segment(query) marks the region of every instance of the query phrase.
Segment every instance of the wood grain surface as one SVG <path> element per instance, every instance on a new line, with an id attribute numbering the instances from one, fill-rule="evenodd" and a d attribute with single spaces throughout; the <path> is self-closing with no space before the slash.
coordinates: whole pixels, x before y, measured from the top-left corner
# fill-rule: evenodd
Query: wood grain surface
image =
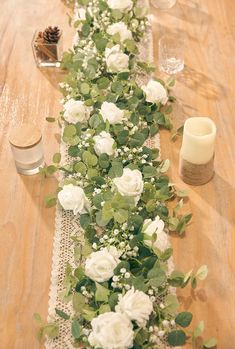
<path id="1" fill-rule="evenodd" d="M 172 165 L 169 173 L 174 183 L 183 188 L 188 189 L 190 199 L 187 203 L 186 210 L 193 212 L 193 220 L 183 238 L 172 237 L 176 267 L 185 272 L 206 263 L 209 268 L 209 275 L 207 280 L 201 283 L 194 293 L 189 288 L 178 293 L 185 309 L 193 310 L 195 325 L 201 318 L 205 320 L 206 336 L 215 336 L 218 340 L 218 349 L 235 349 L 235 231 L 234 227 L 235 213 L 235 121 L 234 117 L 235 103 L 234 93 L 235 89 L 235 0 L 179 0 L 177 5 L 169 11 L 152 10 L 156 63 L 157 59 L 159 37 L 170 29 L 186 36 L 186 66 L 184 72 L 178 76 L 174 91 L 179 101 L 175 107 L 173 116 L 175 125 L 179 127 L 188 116 L 210 116 L 216 123 L 218 130 L 215 164 L 215 174 L 212 181 L 202 187 L 194 187 L 183 184 L 178 175 L 178 163 L 180 144 L 180 139 L 172 143 L 168 132 L 162 131 L 161 136 L 162 156 L 170 159 Z M 52 70 L 41 71 L 36 68 L 31 50 L 31 40 L 36 29 L 43 29 L 49 25 L 58 25 L 63 29 L 65 49 L 71 45 L 72 32 L 67 23 L 66 8 L 59 0 L 36 0 L 32 1 L 18 0 L 0 0 L 0 7 L 0 195 L 0 349 L 34 349 L 41 348 L 35 337 L 36 327 L 32 319 L 33 312 L 40 312 L 45 319 L 47 313 L 48 295 L 50 280 L 53 233 L 54 235 L 54 209 L 46 209 L 44 205 L 44 196 L 56 188 L 56 179 L 52 177 L 45 180 L 38 175 L 30 177 L 20 176 L 16 173 L 8 142 L 8 137 L 11 127 L 20 122 L 29 120 L 37 124 L 42 129 L 46 160 L 49 163 L 54 152 L 58 150 L 58 129 L 56 125 L 46 123 L 45 116 L 56 116 L 61 108 L 59 101 L 61 96 L 56 86 L 61 77 Z"/>

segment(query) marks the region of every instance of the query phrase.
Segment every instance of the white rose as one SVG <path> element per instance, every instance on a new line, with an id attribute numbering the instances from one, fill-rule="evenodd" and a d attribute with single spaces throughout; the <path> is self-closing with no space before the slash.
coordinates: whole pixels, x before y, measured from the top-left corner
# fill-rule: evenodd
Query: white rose
<path id="1" fill-rule="evenodd" d="M 154 247 L 158 248 L 162 252 L 166 250 L 166 249 L 170 247 L 169 239 L 168 235 L 164 232 L 164 223 L 158 216 L 152 221 L 151 219 L 147 219 L 144 221 L 143 228 L 142 232 L 150 238 L 151 239 L 145 239 L 145 243 L 148 247 L 152 245 L 151 237 L 155 234 L 157 235 L 157 239 L 154 243 Z"/>
<path id="2" fill-rule="evenodd" d="M 100 111 L 104 121 L 108 120 L 110 124 L 121 124 L 124 117 L 124 111 L 118 108 L 114 103 L 108 102 L 103 102 Z"/>
<path id="3" fill-rule="evenodd" d="M 103 153 L 105 153 L 109 155 L 113 155 L 115 152 L 114 145 L 115 141 L 114 140 L 109 133 L 103 131 L 98 135 L 93 137 L 95 143 L 94 144 L 94 149 L 97 155 L 99 155 Z"/>
<path id="4" fill-rule="evenodd" d="M 133 5 L 133 4 L 132 0 L 107 0 L 107 5 L 108 3 L 109 8 L 114 9 L 118 9 L 122 11 L 126 12 L 132 9 Z"/>
<path id="5" fill-rule="evenodd" d="M 146 86 L 142 86 L 142 90 L 145 92 L 146 96 L 146 100 L 147 102 L 156 103 L 160 103 L 163 105 L 167 104 L 168 98 L 167 92 L 163 85 L 157 81 L 153 80 L 150 80 Z"/>
<path id="6" fill-rule="evenodd" d="M 69 185 L 64 185 L 62 190 L 58 193 L 58 198 L 61 205 L 65 210 L 72 210 L 75 216 L 78 213 L 82 214 L 85 213 L 90 210 L 90 205 L 89 201 L 86 196 L 83 189 L 79 187 L 72 184 L 67 184 Z"/>
<path id="7" fill-rule="evenodd" d="M 124 315 L 120 313 L 112 312 L 107 312 L 102 314 L 95 318 L 91 321 L 92 331 L 88 338 L 89 343 L 92 347 L 106 349 L 127 349 L 132 347 L 133 343 L 134 333 L 132 324 L 130 320 Z"/>
<path id="8" fill-rule="evenodd" d="M 114 274 L 114 270 L 120 262 L 120 251 L 119 253 L 115 246 L 111 246 L 108 250 L 108 248 L 103 248 L 105 249 L 95 252 L 91 253 L 91 255 L 86 259 L 85 266 L 85 274 L 92 280 L 97 282 L 101 282 L 108 281 Z"/>
<path id="9" fill-rule="evenodd" d="M 139 200 L 143 189 L 144 185 L 141 172 L 138 170 L 132 170 L 128 168 L 124 168 L 122 176 L 120 177 L 115 178 L 113 181 L 119 193 L 124 196 L 129 196 L 134 197 L 136 205 Z"/>
<path id="10" fill-rule="evenodd" d="M 88 119 L 90 115 L 90 108 L 85 105 L 84 102 L 75 100 L 73 99 L 69 99 L 64 105 L 64 117 L 66 121 L 70 123 L 75 124 L 78 122 L 86 122 Z"/>
<path id="11" fill-rule="evenodd" d="M 147 296 L 144 292 L 137 290 L 136 290 L 132 287 L 124 296 L 120 295 L 119 297 L 119 301 L 116 307 L 115 306 L 115 311 L 118 312 L 125 314 L 130 320 L 135 320 L 137 323 L 139 327 L 144 327 L 149 318 L 149 317 L 153 310 L 153 305 L 148 295 Z"/>
<path id="12" fill-rule="evenodd" d="M 132 34 L 130 30 L 128 29 L 127 25 L 123 22 L 118 22 L 110 25 L 107 29 L 107 33 L 110 35 L 115 35 L 117 32 L 120 36 L 120 41 L 122 42 L 127 39 L 132 39 Z"/>
<path id="13" fill-rule="evenodd" d="M 123 53 L 120 48 L 120 45 L 116 45 L 111 48 L 106 48 L 105 51 L 105 57 L 107 68 L 108 71 L 114 73 L 120 72 L 124 72 L 129 70 L 129 56 Z"/>

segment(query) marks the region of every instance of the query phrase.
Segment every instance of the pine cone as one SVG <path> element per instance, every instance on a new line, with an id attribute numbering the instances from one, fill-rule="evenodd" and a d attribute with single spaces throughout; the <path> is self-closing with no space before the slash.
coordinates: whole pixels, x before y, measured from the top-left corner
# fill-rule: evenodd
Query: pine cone
<path id="1" fill-rule="evenodd" d="M 44 43 L 48 43 L 48 44 L 52 43 L 56 43 L 58 42 L 61 35 L 61 31 L 60 30 L 57 26 L 55 27 L 48 26 L 50 27 L 46 28 L 42 34 L 44 41 Z M 39 35 L 41 34 L 40 32 Z"/>

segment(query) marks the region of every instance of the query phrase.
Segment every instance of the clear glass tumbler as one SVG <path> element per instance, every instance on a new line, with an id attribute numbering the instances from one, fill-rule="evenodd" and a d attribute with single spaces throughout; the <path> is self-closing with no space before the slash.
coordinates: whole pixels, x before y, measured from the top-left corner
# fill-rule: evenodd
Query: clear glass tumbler
<path id="1" fill-rule="evenodd" d="M 165 10 L 166 9 L 172 8 L 175 4 L 176 4 L 177 0 L 152 0 L 151 2 L 154 7 Z"/>
<path id="2" fill-rule="evenodd" d="M 167 34 L 163 36 L 162 36 L 159 41 L 159 70 L 171 75 L 172 74 L 176 74 L 180 72 L 184 69 L 184 59 L 185 41 L 184 36 L 180 34 Z"/>

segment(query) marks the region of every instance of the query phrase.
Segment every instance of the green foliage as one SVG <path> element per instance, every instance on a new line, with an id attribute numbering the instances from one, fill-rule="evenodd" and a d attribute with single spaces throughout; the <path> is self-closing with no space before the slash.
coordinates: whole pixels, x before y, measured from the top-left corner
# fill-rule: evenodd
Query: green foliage
<path id="1" fill-rule="evenodd" d="M 61 153 L 56 153 L 53 157 L 53 163 L 39 170 L 45 178 L 60 169 L 64 176 L 60 186 L 71 184 L 81 187 L 90 205 L 83 208 L 81 215 L 75 218 L 74 223 L 79 223 L 85 233 L 72 235 L 76 267 L 67 265 L 65 271 L 64 288 L 60 298 L 73 304 L 73 315 L 69 315 L 60 309 L 56 309 L 56 315 L 66 321 L 70 321 L 74 345 L 85 347 L 83 330 L 84 326 L 90 329 L 90 323 L 94 317 L 109 311 L 114 311 L 118 301 L 118 294 L 131 287 L 146 293 L 150 290 L 156 292 L 164 305 L 159 305 L 159 301 L 154 302 L 154 310 L 150 317 L 146 328 L 140 328 L 135 321 L 133 329 L 135 333 L 133 349 L 154 349 L 147 326 L 161 326 L 163 319 L 175 319 L 177 329 L 167 331 L 167 340 L 170 346 L 180 346 L 186 343 L 186 333 L 177 327 L 186 327 L 191 323 L 192 314 L 188 312 L 176 313 L 179 305 L 176 295 L 169 294 L 169 286 L 184 287 L 191 282 L 192 288 L 196 287 L 198 281 L 204 280 L 207 274 L 207 267 L 203 266 L 195 272 L 191 271 L 186 274 L 175 270 L 169 275 L 167 262 L 173 253 L 171 247 L 162 252 L 153 245 L 159 237 L 157 232 L 149 239 L 153 246 L 147 246 L 143 232 L 143 222 L 147 219 L 154 220 L 157 216 L 164 221 L 165 231 L 173 231 L 182 236 L 193 215 L 179 213 L 184 203 L 183 198 L 187 195 L 182 191 L 176 189 L 165 174 L 170 166 L 169 160 L 159 160 L 159 149 L 151 149 L 144 145 L 147 139 L 154 136 L 162 127 L 171 130 L 172 126 L 169 117 L 175 97 L 169 94 L 175 82 L 171 77 L 165 82 L 158 80 L 169 93 L 168 103 L 164 106 L 159 103 L 150 103 L 146 101 L 146 95 L 136 81 L 136 74 L 140 72 L 146 75 L 155 70 L 154 65 L 137 60 L 138 45 L 144 33 L 143 27 L 147 22 L 145 9 L 139 7 L 134 0 L 132 11 L 110 10 L 106 1 L 97 0 L 98 11 L 90 15 L 90 11 L 86 11 L 86 19 L 75 21 L 74 25 L 79 34 L 79 39 L 73 49 L 64 53 L 61 66 L 68 71 L 62 91 L 66 98 L 72 98 L 83 102 L 90 116 L 81 123 L 71 124 L 66 122 L 62 111 L 57 122 L 64 121 L 62 141 L 66 144 L 70 158 L 67 164 L 61 160 Z M 113 244 L 121 251 L 120 262 L 114 271 L 123 287 L 115 287 L 112 279 L 102 283 L 95 282 L 86 275 L 86 269 L 82 264 L 91 253 Z M 142 173 L 143 189 L 138 201 L 130 196 L 122 196 L 115 187 L 114 179 L 122 176 L 125 167 L 132 170 L 136 169 Z M 105 50 L 117 44 L 129 58 L 129 71 L 116 73 L 108 71 L 105 62 Z M 122 42 L 120 34 L 108 35 L 103 25 L 96 27 L 95 22 L 103 21 L 102 13 L 108 16 L 111 24 L 122 20 L 132 32 L 132 38 Z M 94 143 L 94 137 L 104 131 L 108 132 L 114 140 L 115 154 L 109 155 L 105 153 L 99 155 Z M 101 116 L 103 102 L 115 103 L 118 108 L 123 111 L 124 118 L 122 123 L 114 124 Z M 46 336 L 53 338 L 58 335 L 57 323 L 45 324 L 38 315 L 36 317 L 40 324 L 40 338 Z M 202 333 L 202 323 L 192 332 L 192 346 Z M 57 203 L 57 195 L 50 195 L 45 199 L 49 208 Z M 176 199 L 177 203 L 171 217 L 168 208 L 168 201 Z M 78 4 L 85 9 L 92 4 L 87 0 L 77 0 Z M 207 348 L 212 347 L 216 340 L 210 339 L 202 343 Z M 174 140 L 183 129 L 178 129 L 173 136 Z M 53 122 L 57 119 L 48 117 L 48 122 Z M 85 46 L 89 42 L 91 48 Z"/>
<path id="2" fill-rule="evenodd" d="M 185 331 L 179 330 L 176 330 L 172 331 L 168 334 L 167 339 L 169 345 L 174 347 L 176 346 L 180 346 L 185 344 L 186 342 L 186 336 L 184 332 Z"/>
<path id="3" fill-rule="evenodd" d="M 47 195 L 45 198 L 45 203 L 48 208 L 50 208 L 56 205 L 57 201 L 57 197 L 54 195 Z"/>
<path id="4" fill-rule="evenodd" d="M 182 327 L 188 327 L 190 324 L 192 320 L 192 316 L 193 317 L 191 313 L 189 312 L 182 312 L 178 314 L 175 319 L 176 324 L 180 325 Z"/>
<path id="5" fill-rule="evenodd" d="M 96 289 L 95 298 L 97 302 L 108 302 L 109 298 L 110 291 L 105 287 L 98 283 L 96 283 Z"/>
<path id="6" fill-rule="evenodd" d="M 203 343 L 203 346 L 206 348 L 214 348 L 217 344 L 217 340 L 215 338 L 211 338 L 207 340 L 206 339 Z"/>
<path id="7" fill-rule="evenodd" d="M 73 126 L 71 123 L 71 125 L 67 125 L 64 129 L 63 135 L 62 137 L 64 142 L 70 145 L 75 145 L 79 143 L 79 138 L 77 133 L 77 129 L 74 124 Z"/>
<path id="8" fill-rule="evenodd" d="M 35 313 L 34 315 L 34 319 L 37 323 L 39 327 L 37 335 L 38 339 L 40 343 L 48 337 L 50 339 L 55 339 L 59 334 L 59 327 L 57 323 L 55 322 L 48 323 L 43 321 L 38 313 Z"/>
<path id="9" fill-rule="evenodd" d="M 59 164 L 61 160 L 61 154 L 59 153 L 55 153 L 53 156 L 53 161 L 55 164 Z"/>
<path id="10" fill-rule="evenodd" d="M 81 332 L 81 328 L 78 320 L 74 319 L 76 320 L 73 320 L 71 327 L 71 332 L 74 338 L 76 339 L 80 338 Z"/>
<path id="11" fill-rule="evenodd" d="M 63 311 L 56 308 L 55 309 L 57 315 L 65 320 L 71 319 L 70 318 L 70 316 Z"/>

